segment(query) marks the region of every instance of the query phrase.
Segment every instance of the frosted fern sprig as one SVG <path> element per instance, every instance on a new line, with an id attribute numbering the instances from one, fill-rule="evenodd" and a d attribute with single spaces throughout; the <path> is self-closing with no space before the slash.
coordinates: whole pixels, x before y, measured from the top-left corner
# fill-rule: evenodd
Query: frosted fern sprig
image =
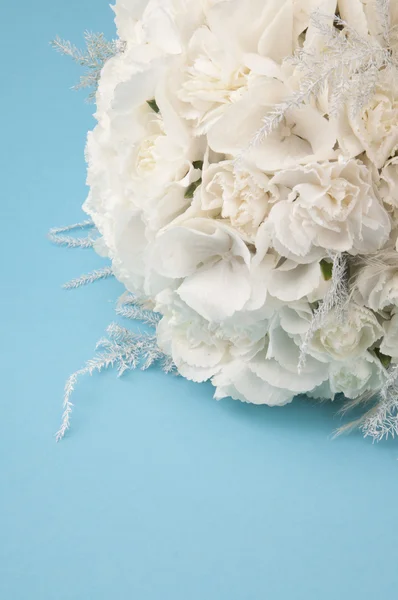
<path id="1" fill-rule="evenodd" d="M 66 283 L 62 287 L 67 290 L 74 289 L 93 283 L 99 280 L 105 279 L 114 276 L 113 272 L 112 267 L 104 267 L 104 268 L 93 271 L 87 274 L 85 274 Z"/>
<path id="2" fill-rule="evenodd" d="M 145 305 L 145 301 L 138 298 L 133 295 L 129 294 L 121 297 L 116 308 L 116 312 L 118 315 L 131 320 L 137 320 L 152 327 L 156 327 L 161 317 L 161 315 L 149 309 Z"/>
<path id="3" fill-rule="evenodd" d="M 70 248 L 92 248 L 94 243 L 93 239 L 87 238 L 77 238 L 70 236 L 66 236 L 60 235 L 54 236 L 49 233 L 49 238 L 52 243 Z"/>
<path id="4" fill-rule="evenodd" d="M 381 29 L 384 42 L 387 47 L 391 46 L 391 34 L 392 32 L 391 27 L 390 4 L 390 0 L 375 0 L 375 4 L 376 12 Z"/>
<path id="5" fill-rule="evenodd" d="M 81 229 L 92 228 L 96 227 L 92 219 L 88 219 L 71 225 L 61 227 L 53 228 L 49 231 L 55 234 L 70 232 L 76 230 Z"/>
<path id="6" fill-rule="evenodd" d="M 48 234 L 48 239 L 54 244 L 71 248 L 92 248 L 94 243 L 93 239 L 89 237 L 75 237 L 65 234 L 76 230 L 94 228 L 95 226 L 92 220 L 85 220 L 85 221 L 64 227 L 52 228 Z"/>
<path id="7" fill-rule="evenodd" d="M 314 312 L 308 329 L 301 345 L 298 366 L 298 371 L 300 374 L 305 366 L 309 346 L 317 329 L 318 331 L 324 324 L 332 310 L 338 321 L 342 322 L 345 314 L 349 299 L 347 271 L 348 267 L 346 255 L 338 253 L 334 255 L 330 255 L 333 261 L 332 266 L 332 276 L 330 286 L 324 298 Z"/>
<path id="8" fill-rule="evenodd" d="M 64 40 L 57 36 L 51 43 L 52 47 L 62 54 L 69 56 L 78 64 L 87 70 L 81 77 L 78 84 L 72 87 L 76 90 L 84 88 L 93 88 L 88 98 L 88 101 L 94 101 L 102 69 L 105 63 L 111 58 L 117 54 L 124 51 L 125 44 L 119 40 L 115 40 L 107 41 L 103 33 L 94 33 L 86 31 L 84 35 L 86 46 L 84 51 L 79 49 L 69 41 Z"/>
<path id="9" fill-rule="evenodd" d="M 398 436 L 398 365 L 389 369 L 387 378 L 377 397 L 378 401 L 374 407 L 366 413 L 361 421 L 361 429 L 365 436 L 370 436 L 375 441 L 380 441 L 385 438 L 394 437 Z"/>
<path id="10" fill-rule="evenodd" d="M 385 0 L 377 0 L 378 11 L 384 45 L 369 37 L 363 37 L 336 15 L 333 24 L 329 26 L 330 15 L 323 15 L 316 10 L 311 17 L 311 23 L 322 38 L 323 46 L 320 52 L 300 48 L 288 62 L 298 69 L 301 74 L 299 88 L 264 116 L 262 126 L 257 130 L 245 153 L 278 128 L 291 110 L 296 109 L 313 99 L 317 100 L 325 89 L 332 91 L 329 98 L 329 116 L 337 116 L 344 105 L 348 105 L 351 114 L 356 115 L 369 103 L 379 84 L 391 76 L 393 78 L 398 76 L 398 49 L 392 41 L 394 31 L 390 29 L 389 14 L 389 3 Z"/>
<path id="11" fill-rule="evenodd" d="M 156 363 L 160 365 L 163 371 L 167 373 L 175 370 L 172 360 L 160 350 L 157 344 L 156 335 L 135 333 L 121 327 L 113 322 L 107 329 L 107 336 L 99 341 L 96 346 L 97 353 L 95 357 L 89 360 L 84 367 L 71 375 L 66 382 L 64 394 L 62 422 L 60 427 L 56 434 L 56 440 L 59 441 L 63 438 L 70 427 L 70 422 L 73 405 L 71 401 L 71 397 L 78 379 L 84 375 L 91 375 L 95 372 L 100 372 L 110 367 L 116 367 L 119 377 L 126 371 L 139 367 L 144 371 Z"/>
<path id="12" fill-rule="evenodd" d="M 57 432 L 55 437 L 57 442 L 61 440 L 65 435 L 67 431 L 70 427 L 70 417 L 73 408 L 73 404 L 70 399 L 73 392 L 79 376 L 85 374 L 85 369 L 76 372 L 71 375 L 66 382 L 64 390 L 63 410 L 61 427 Z"/>

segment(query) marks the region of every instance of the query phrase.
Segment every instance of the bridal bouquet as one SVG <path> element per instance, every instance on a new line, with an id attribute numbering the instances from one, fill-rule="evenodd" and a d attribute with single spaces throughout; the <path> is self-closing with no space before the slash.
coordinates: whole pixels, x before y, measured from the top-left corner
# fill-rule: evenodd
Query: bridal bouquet
<path id="1" fill-rule="evenodd" d="M 142 319 L 155 328 L 153 334 L 139 335 L 112 324 L 96 358 L 67 381 L 61 438 L 69 426 L 70 396 L 78 375 L 115 364 L 119 371 L 160 361 L 166 370 L 175 369 L 180 375 L 195 382 L 212 381 L 217 399 L 229 397 L 246 402 L 282 406 L 299 394 L 332 401 L 338 393 L 346 397 L 345 407 L 364 404 L 363 416 L 353 423 L 377 440 L 398 431 L 398 2 L 390 0 L 117 0 L 114 8 L 119 41 L 108 43 L 100 36 L 87 35 L 87 55 L 58 39 L 56 46 L 90 68 L 81 85 L 95 84 L 96 124 L 87 141 L 89 195 L 83 207 L 101 235 L 81 240 L 63 235 L 63 229 L 51 232 L 58 243 L 89 245 L 111 260 L 111 266 L 72 285 L 112 274 L 127 287 L 116 309 L 123 316 Z"/>

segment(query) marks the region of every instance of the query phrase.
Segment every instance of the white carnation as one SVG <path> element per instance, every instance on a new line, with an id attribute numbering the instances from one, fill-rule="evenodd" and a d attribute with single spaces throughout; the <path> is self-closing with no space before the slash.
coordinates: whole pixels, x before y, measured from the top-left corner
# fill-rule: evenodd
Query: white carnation
<path id="1" fill-rule="evenodd" d="M 398 209 L 398 157 L 394 157 L 387 162 L 381 171 L 380 180 L 380 194 L 383 200 L 386 204 L 391 205 L 394 209 Z"/>
<path id="2" fill-rule="evenodd" d="M 340 320 L 333 311 L 328 316 L 327 320 L 318 331 L 316 331 L 310 345 L 310 353 L 320 360 L 332 360 L 343 361 L 357 358 L 362 355 L 378 341 L 383 337 L 383 330 L 378 321 L 372 312 L 365 308 L 353 305 L 344 320 Z"/>
<path id="3" fill-rule="evenodd" d="M 333 394 L 343 393 L 348 399 L 354 399 L 368 392 L 376 392 L 383 384 L 386 378 L 386 373 L 378 358 L 367 352 L 360 357 L 342 362 L 335 362 L 330 365 L 329 375 L 330 389 Z"/>
<path id="4" fill-rule="evenodd" d="M 269 183 L 279 187 L 281 199 L 271 209 L 264 232 L 269 238 L 270 243 L 281 255 L 302 262 L 307 262 L 321 256 L 325 250 L 355 254 L 376 252 L 388 239 L 391 228 L 389 216 L 375 194 L 369 172 L 365 165 L 355 159 L 347 162 L 314 163 L 278 172 Z"/>
<path id="5" fill-rule="evenodd" d="M 200 197 L 200 206 L 205 211 L 211 211 L 212 216 L 224 219 L 233 227 L 238 230 L 247 241 L 254 242 L 259 227 L 269 212 L 276 198 L 273 194 L 272 188 L 269 184 L 269 177 L 256 167 L 249 164 L 236 169 L 233 161 L 221 161 L 208 165 L 203 171 Z"/>
<path id="6" fill-rule="evenodd" d="M 358 114 L 350 115 L 348 120 L 353 131 L 360 142 L 368 157 L 379 170 L 383 167 L 388 159 L 393 156 L 398 147 L 398 130 L 397 126 L 398 118 L 398 106 L 397 89 L 383 88 L 379 88 L 367 106 Z"/>

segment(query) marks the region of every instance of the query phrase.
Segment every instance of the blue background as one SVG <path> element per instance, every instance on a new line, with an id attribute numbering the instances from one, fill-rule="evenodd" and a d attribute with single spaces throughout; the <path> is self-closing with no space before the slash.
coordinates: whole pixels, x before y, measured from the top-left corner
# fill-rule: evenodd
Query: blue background
<path id="1" fill-rule="evenodd" d="M 113 35 L 113 16 L 105 0 L 22 0 L 1 3 L 1 140 L 1 249 L 0 592 L 1 600 L 302 600 L 393 598 L 398 584 L 397 557 L 398 444 L 391 442 L 375 445 L 355 434 L 332 442 L 330 435 L 338 423 L 333 405 L 315 406 L 301 401 L 280 410 L 245 405 L 228 400 L 215 403 L 210 385 L 198 385 L 158 372 L 135 372 L 118 381 L 112 372 L 83 380 L 76 389 L 72 432 L 58 446 L 52 437 L 59 424 L 64 380 L 93 354 L 94 344 L 114 317 L 113 306 L 122 286 L 112 279 L 71 293 L 61 290 L 61 283 L 103 264 L 91 251 L 57 249 L 45 237 L 49 227 L 81 220 L 80 206 L 86 195 L 83 151 L 86 131 L 93 126 L 92 107 L 84 104 L 84 95 L 68 91 L 80 74 L 76 65 L 52 51 L 47 43 L 57 33 L 81 45 L 85 28 Z"/>

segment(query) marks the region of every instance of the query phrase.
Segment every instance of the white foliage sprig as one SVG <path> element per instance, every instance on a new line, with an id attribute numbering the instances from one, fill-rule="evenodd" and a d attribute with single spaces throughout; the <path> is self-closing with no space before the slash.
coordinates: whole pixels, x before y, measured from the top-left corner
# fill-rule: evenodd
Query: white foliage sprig
<path id="1" fill-rule="evenodd" d="M 348 105 L 351 114 L 357 114 L 369 103 L 379 84 L 392 77 L 393 81 L 398 75 L 398 48 L 395 42 L 396 30 L 390 29 L 389 4 L 386 0 L 376 0 L 384 44 L 379 43 L 377 39 L 369 37 L 363 37 L 343 20 L 335 15 L 333 25 L 329 25 L 330 15 L 323 15 L 316 10 L 311 17 L 311 23 L 322 40 L 321 51 L 301 48 L 287 61 L 299 70 L 300 75 L 299 88 L 271 110 L 263 119 L 263 124 L 255 133 L 248 149 L 259 143 L 267 136 L 277 129 L 291 110 L 299 108 L 312 99 L 318 99 L 325 89 L 329 93 L 329 116 L 336 116 L 344 105 Z"/>
<path id="2" fill-rule="evenodd" d="M 348 270 L 347 258 L 345 254 L 338 253 L 329 257 L 333 260 L 332 269 L 332 276 L 330 286 L 323 299 L 313 314 L 311 322 L 301 345 L 298 367 L 298 372 L 301 373 L 305 365 L 310 344 L 316 331 L 320 329 L 325 323 L 332 310 L 338 321 L 343 322 L 344 317 L 349 299 L 347 269 Z"/>
<path id="3" fill-rule="evenodd" d="M 92 271 L 77 278 L 71 280 L 63 285 L 62 287 L 67 290 L 74 289 L 93 283 L 97 281 L 105 279 L 114 276 L 113 272 L 112 267 L 104 267 L 104 268 Z"/>
<path id="4" fill-rule="evenodd" d="M 89 236 L 87 237 L 74 237 L 70 235 L 65 235 L 65 234 L 76 230 L 83 229 L 94 228 L 95 226 L 91 219 L 90 219 L 69 226 L 53 228 L 49 230 L 48 236 L 49 240 L 54 244 L 71 248 L 92 248 L 95 240 Z"/>
<path id="5" fill-rule="evenodd" d="M 78 84 L 72 87 L 76 90 L 84 88 L 93 88 L 88 97 L 88 101 L 94 101 L 102 69 L 105 63 L 111 58 L 124 50 L 125 44 L 119 40 L 107 40 L 103 33 L 93 33 L 87 30 L 84 35 L 86 46 L 84 51 L 79 49 L 68 40 L 64 40 L 57 36 L 51 43 L 52 47 L 62 54 L 69 56 L 78 64 L 87 70 L 81 77 Z"/>
<path id="6" fill-rule="evenodd" d="M 365 414 L 361 421 L 360 427 L 365 437 L 370 436 L 374 441 L 378 441 L 398 436 L 398 365 L 395 365 L 389 369 L 387 378 L 377 397 L 377 402 L 373 408 Z"/>
<path id="7" fill-rule="evenodd" d="M 139 321 L 151 327 L 156 327 L 161 317 L 161 315 L 148 308 L 145 303 L 145 301 L 131 294 L 124 295 L 120 298 L 116 308 L 116 312 L 118 315 L 128 319 Z"/>
<path id="8" fill-rule="evenodd" d="M 66 382 L 64 394 L 62 422 L 60 428 L 56 434 L 56 440 L 60 441 L 70 427 L 70 421 L 73 405 L 71 401 L 71 397 L 78 379 L 84 375 L 91 375 L 95 372 L 100 372 L 110 367 L 115 367 L 120 377 L 125 371 L 140 367 L 143 371 L 155 364 L 159 364 L 164 372 L 168 373 L 174 370 L 174 365 L 171 358 L 163 353 L 158 346 L 155 334 L 135 333 L 121 327 L 113 322 L 107 329 L 107 336 L 99 341 L 96 346 L 97 353 L 95 357 L 89 360 L 84 367 L 71 375 Z"/>

